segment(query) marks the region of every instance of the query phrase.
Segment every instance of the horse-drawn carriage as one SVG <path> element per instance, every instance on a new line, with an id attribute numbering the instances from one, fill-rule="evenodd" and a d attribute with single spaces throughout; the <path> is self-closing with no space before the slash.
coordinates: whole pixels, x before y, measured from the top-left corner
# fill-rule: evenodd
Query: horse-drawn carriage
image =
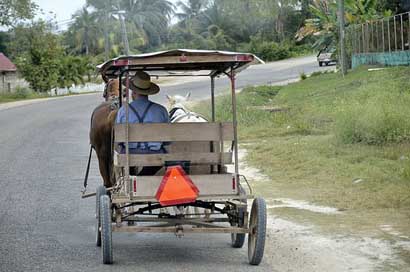
<path id="1" fill-rule="evenodd" d="M 264 250 L 266 226 L 266 212 L 265 201 L 261 198 L 254 198 L 249 184 L 244 176 L 240 175 L 238 164 L 238 143 L 235 86 L 236 74 L 251 64 L 260 60 L 251 54 L 216 51 L 190 50 L 174 50 L 156 53 L 121 57 L 106 62 L 98 67 L 104 80 L 117 79 L 121 82 L 126 82 L 124 91 L 120 86 L 120 98 L 125 93 L 125 98 L 118 101 L 124 105 L 127 117 L 129 100 L 128 89 L 129 78 L 138 71 L 144 71 L 153 76 L 206 76 L 210 78 L 211 100 L 211 121 L 198 123 L 151 123 L 133 124 L 127 119 L 125 124 L 114 124 L 112 134 L 112 170 L 113 186 L 109 187 L 100 186 L 96 191 L 97 243 L 102 249 L 103 264 L 113 263 L 112 232 L 167 232 L 181 236 L 185 233 L 231 233 L 232 247 L 239 248 L 243 246 L 247 233 L 249 264 L 257 265 L 261 262 Z M 228 122 L 215 121 L 215 78 L 224 75 L 231 80 L 232 120 Z M 130 154 L 129 149 L 129 142 L 151 142 L 170 142 L 165 154 Z M 163 170 L 153 176 L 138 176 L 130 175 L 130 168 L 139 168 L 148 166 L 162 166 Z M 120 143 L 125 143 L 125 153 L 117 152 L 116 146 Z M 249 215 L 247 199 L 253 199 L 252 207 Z M 233 173 L 228 173 L 226 165 L 234 164 Z"/>

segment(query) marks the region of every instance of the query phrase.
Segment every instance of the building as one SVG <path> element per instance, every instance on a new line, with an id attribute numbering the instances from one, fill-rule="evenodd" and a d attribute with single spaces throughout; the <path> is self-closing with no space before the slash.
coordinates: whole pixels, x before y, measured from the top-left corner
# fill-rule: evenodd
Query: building
<path id="1" fill-rule="evenodd" d="M 2 53 L 0 51 L 0 94 L 3 93 L 10 93 L 15 91 L 16 87 L 26 87 L 28 86 L 27 82 L 23 79 L 19 77 L 16 66 Z"/>

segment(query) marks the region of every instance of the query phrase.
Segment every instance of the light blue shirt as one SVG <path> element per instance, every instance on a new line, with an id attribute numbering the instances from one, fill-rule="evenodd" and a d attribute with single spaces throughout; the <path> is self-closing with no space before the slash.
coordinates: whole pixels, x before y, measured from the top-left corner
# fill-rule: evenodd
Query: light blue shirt
<path id="1" fill-rule="evenodd" d="M 144 123 L 169 123 L 169 117 L 168 112 L 165 107 L 157 103 L 151 102 L 152 104 L 143 120 Z M 159 142 L 147 142 L 143 143 L 131 142 L 129 144 L 130 153 L 136 150 L 143 150 L 160 151 L 163 143 Z M 140 97 L 130 103 L 137 111 L 141 118 L 150 102 L 147 97 Z M 126 123 L 125 107 L 123 105 L 118 111 L 116 119 L 116 123 Z M 139 123 L 139 120 L 135 113 L 129 108 L 129 123 Z"/>

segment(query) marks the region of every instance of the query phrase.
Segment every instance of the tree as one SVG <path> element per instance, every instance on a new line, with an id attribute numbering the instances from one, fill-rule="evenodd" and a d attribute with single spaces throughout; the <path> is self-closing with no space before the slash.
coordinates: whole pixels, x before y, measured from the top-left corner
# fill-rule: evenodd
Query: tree
<path id="1" fill-rule="evenodd" d="M 37 92 L 44 92 L 56 87 L 59 76 L 59 59 L 64 52 L 59 43 L 58 37 L 50 31 L 50 26 L 42 21 L 33 23 L 32 25 L 19 25 L 13 30 L 15 38 L 13 48 L 18 48 L 18 53 L 16 59 L 17 67 L 32 89 Z M 19 44 L 19 41 L 27 41 L 24 43 Z"/>
<path id="2" fill-rule="evenodd" d="M 297 32 L 296 36 L 297 40 L 301 41 L 307 37 L 312 36 L 316 37 L 316 41 L 314 44 L 314 48 L 323 49 L 327 47 L 334 47 L 338 41 L 337 20 L 337 9 L 336 0 L 313 0 L 311 7 L 311 12 L 314 18 L 306 20 L 304 26 Z M 345 12 L 346 24 L 356 24 L 392 15 L 389 11 L 378 12 L 376 6 L 376 0 L 345 0 Z"/>
<path id="3" fill-rule="evenodd" d="M 84 83 L 84 76 L 88 75 L 93 68 L 89 59 L 76 56 L 67 55 L 60 43 L 59 36 L 51 32 L 52 26 L 42 21 L 38 21 L 30 24 L 18 24 L 12 31 L 12 41 L 9 47 L 13 49 L 13 55 L 17 66 L 19 70 L 32 89 L 36 92 L 45 92 L 57 87 L 70 87 L 74 84 Z"/>
<path id="4" fill-rule="evenodd" d="M 37 5 L 30 0 L 17 0 L 19 1 L 11 0 L 0 0 L 0 26 L 10 26 L 16 23 L 18 20 L 31 19 L 33 18 L 38 7 Z"/>
<path id="5" fill-rule="evenodd" d="M 185 24 L 188 21 L 192 20 L 192 19 L 197 17 L 204 9 L 208 4 L 210 2 L 207 0 L 188 0 L 187 3 L 180 1 L 177 3 L 178 7 L 182 10 L 180 11 L 182 12 L 176 13 L 177 18 L 181 20 L 181 23 Z"/>
<path id="6" fill-rule="evenodd" d="M 147 38 L 147 44 L 151 47 L 159 46 L 167 37 L 169 22 L 174 10 L 174 6 L 169 0 L 121 0 L 119 8 L 126 11 L 126 20 L 134 23 L 137 29 L 144 34 L 143 36 Z"/>
<path id="7" fill-rule="evenodd" d="M 96 23 L 96 18 L 95 14 L 89 12 L 85 6 L 82 9 L 76 12 L 73 16 L 75 20 L 74 24 L 70 28 L 74 29 L 76 33 L 75 38 L 76 44 L 76 48 L 80 53 L 84 53 L 89 56 L 90 51 L 90 47 L 96 46 L 97 39 L 100 29 Z"/>

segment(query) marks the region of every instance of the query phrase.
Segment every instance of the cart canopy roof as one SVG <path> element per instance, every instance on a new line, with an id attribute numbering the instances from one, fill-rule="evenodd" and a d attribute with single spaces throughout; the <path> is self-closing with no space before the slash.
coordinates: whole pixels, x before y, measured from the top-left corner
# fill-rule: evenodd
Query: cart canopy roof
<path id="1" fill-rule="evenodd" d="M 112 78 L 117 78 L 120 74 L 122 70 L 126 68 L 130 71 L 135 71 L 142 70 L 148 73 L 152 76 L 218 76 L 232 69 L 237 73 L 247 68 L 250 64 L 265 63 L 254 54 L 223 51 L 200 50 L 184 49 L 177 49 L 175 50 L 163 51 L 138 55 L 122 56 L 112 59 L 102 64 L 97 66 L 98 71 L 100 72 L 104 80 L 107 81 Z"/>

